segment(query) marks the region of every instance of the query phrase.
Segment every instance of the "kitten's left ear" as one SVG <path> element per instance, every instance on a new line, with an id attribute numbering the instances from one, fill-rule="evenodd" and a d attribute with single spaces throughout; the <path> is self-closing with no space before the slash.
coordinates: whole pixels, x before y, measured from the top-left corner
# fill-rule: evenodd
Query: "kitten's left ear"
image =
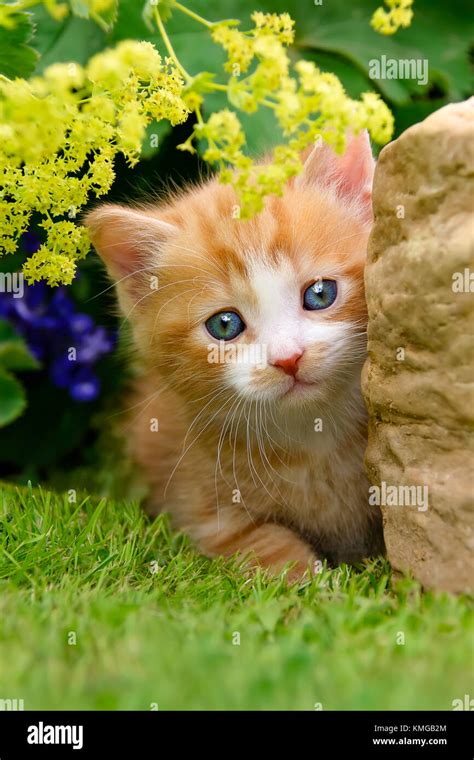
<path id="1" fill-rule="evenodd" d="M 339 156 L 324 142 L 317 143 L 305 156 L 303 172 L 295 179 L 295 187 L 302 188 L 312 185 L 317 185 L 323 187 L 332 187 L 341 199 L 358 204 L 364 221 L 372 221 L 372 208 L 371 204 L 372 186 L 375 164 L 372 154 L 368 132 L 364 130 L 356 136 L 348 136 L 345 153 Z"/>

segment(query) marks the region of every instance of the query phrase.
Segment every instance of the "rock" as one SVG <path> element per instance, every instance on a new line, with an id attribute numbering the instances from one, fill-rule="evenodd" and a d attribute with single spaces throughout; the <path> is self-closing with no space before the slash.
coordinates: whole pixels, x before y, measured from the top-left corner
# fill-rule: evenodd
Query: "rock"
<path id="1" fill-rule="evenodd" d="M 371 498 L 381 497 L 387 553 L 395 571 L 409 571 L 427 587 L 455 592 L 471 591 L 474 586 L 473 558 L 474 540 L 474 254 L 474 98 L 467 102 L 448 105 L 406 131 L 381 152 L 375 174 L 373 202 L 375 221 L 369 244 L 366 284 L 369 317 L 368 340 L 369 357 L 363 371 L 363 388 L 370 418 L 366 461 L 369 477 L 374 486 Z M 424 512 L 424 495 L 429 506 Z"/>

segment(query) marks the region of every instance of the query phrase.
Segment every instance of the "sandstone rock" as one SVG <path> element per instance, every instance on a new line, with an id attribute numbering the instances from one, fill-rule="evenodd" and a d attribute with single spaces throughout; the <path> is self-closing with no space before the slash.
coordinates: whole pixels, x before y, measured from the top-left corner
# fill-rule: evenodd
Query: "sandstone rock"
<path id="1" fill-rule="evenodd" d="M 458 592 L 474 589 L 474 291 L 474 217 L 474 98 L 467 102 L 449 105 L 408 129 L 381 152 L 375 175 L 374 196 L 375 223 L 369 244 L 366 284 L 369 315 L 368 345 L 369 355 L 363 374 L 363 388 L 370 417 L 367 468 L 372 484 L 397 487 L 398 505 L 382 505 L 387 553 L 395 571 L 410 571 L 427 587 Z M 404 495 L 403 486 L 418 486 L 418 504 Z M 423 512 L 421 493 L 427 493 L 428 508 Z"/>

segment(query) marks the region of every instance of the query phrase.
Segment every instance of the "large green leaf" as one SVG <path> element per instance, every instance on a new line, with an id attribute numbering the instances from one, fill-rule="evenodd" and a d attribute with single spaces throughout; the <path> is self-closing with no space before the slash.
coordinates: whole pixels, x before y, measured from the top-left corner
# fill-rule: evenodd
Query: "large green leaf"
<path id="1" fill-rule="evenodd" d="M 0 368 L 0 427 L 5 426 L 20 416 L 26 407 L 26 400 L 24 391 L 20 383 L 9 373 Z"/>
<path id="2" fill-rule="evenodd" d="M 37 52 L 28 44 L 31 39 L 33 31 L 32 15 L 24 12 L 19 12 L 11 16 L 15 24 L 11 30 L 0 26 L 0 73 L 11 79 L 18 77 L 26 78 L 32 73 L 36 65 L 38 58 Z"/>
<path id="3" fill-rule="evenodd" d="M 429 65 L 430 81 L 444 81 L 446 85 L 445 97 L 455 99 L 465 96 L 470 91 L 470 74 L 468 58 L 469 43 L 472 38 L 472 11 L 467 0 L 451 0 L 448 10 L 445 2 L 433 0 L 415 0 L 413 24 L 407 29 L 402 29 L 392 36 L 379 35 L 369 25 L 371 15 L 378 3 L 373 0 L 362 0 L 349 4 L 341 0 L 333 0 L 315 8 L 313 13 L 304 12 L 302 3 L 292 0 L 285 3 L 275 0 L 275 5 L 286 6 L 297 22 L 297 35 L 296 44 L 303 54 L 306 48 L 335 52 L 346 57 L 368 77 L 370 59 L 380 59 L 382 55 L 396 59 L 426 59 Z M 413 80 L 392 80 L 384 79 L 374 82 L 389 100 L 399 104 L 407 103 L 411 94 L 420 94 L 426 89 Z"/>
<path id="4" fill-rule="evenodd" d="M 76 62 L 82 65 L 86 63 L 90 57 L 107 46 L 107 37 L 105 33 L 94 21 L 70 15 L 64 21 L 57 23 L 42 6 L 38 6 L 34 12 L 36 29 L 35 45 L 41 56 L 35 73 L 39 74 L 43 72 L 46 67 L 54 63 Z"/>

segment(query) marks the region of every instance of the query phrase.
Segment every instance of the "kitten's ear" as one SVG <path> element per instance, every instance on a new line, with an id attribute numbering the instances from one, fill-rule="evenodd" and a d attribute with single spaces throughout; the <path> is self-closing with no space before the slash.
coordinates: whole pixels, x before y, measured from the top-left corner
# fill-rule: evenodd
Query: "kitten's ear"
<path id="1" fill-rule="evenodd" d="M 153 274 L 154 267 L 158 263 L 160 248 L 177 233 L 177 227 L 159 219 L 149 212 L 110 204 L 104 204 L 88 214 L 85 220 L 93 245 L 104 262 L 110 276 L 117 284 L 118 297 L 122 308 L 128 309 L 131 302 L 137 301 Z"/>
<path id="2" fill-rule="evenodd" d="M 303 172 L 296 178 L 295 187 L 301 188 L 313 185 L 333 188 L 339 197 L 350 202 L 358 202 L 364 221 L 370 221 L 372 217 L 371 201 L 373 176 L 375 167 L 375 161 L 372 154 L 368 132 L 364 130 L 356 136 L 348 136 L 345 153 L 339 156 L 324 141 L 319 141 L 308 153 L 305 158 Z"/>

